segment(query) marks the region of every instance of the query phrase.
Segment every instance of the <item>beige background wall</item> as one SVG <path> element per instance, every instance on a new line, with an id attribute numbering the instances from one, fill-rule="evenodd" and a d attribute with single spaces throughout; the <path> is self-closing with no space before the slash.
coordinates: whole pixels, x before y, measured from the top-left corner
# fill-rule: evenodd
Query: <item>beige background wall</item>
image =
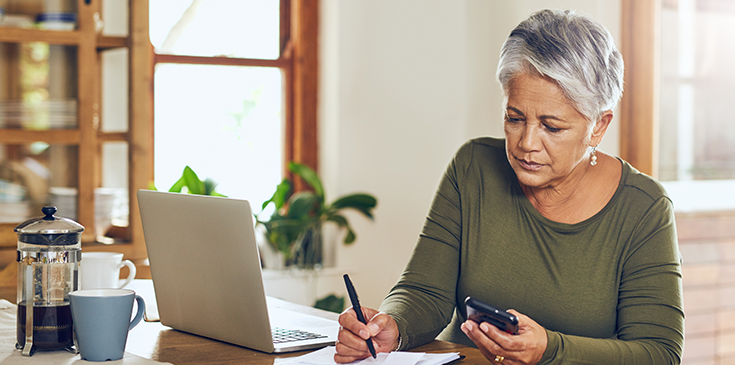
<path id="1" fill-rule="evenodd" d="M 366 191 L 376 195 L 379 201 L 374 223 L 356 216 L 351 219 L 359 239 L 352 247 L 337 246 L 336 265 L 350 269 L 364 305 L 377 307 L 398 278 L 413 249 L 439 180 L 456 149 L 469 138 L 483 135 L 502 136 L 500 88 L 493 79 L 499 51 L 505 38 L 516 24 L 534 11 L 546 8 L 573 8 L 602 22 L 618 40 L 620 33 L 620 6 L 618 1 L 586 0 L 549 1 L 533 0 L 496 1 L 480 0 L 322 0 L 320 74 L 320 170 L 328 192 L 332 197 L 349 192 Z M 612 128 L 600 148 L 615 155 L 618 151 L 618 128 Z"/>

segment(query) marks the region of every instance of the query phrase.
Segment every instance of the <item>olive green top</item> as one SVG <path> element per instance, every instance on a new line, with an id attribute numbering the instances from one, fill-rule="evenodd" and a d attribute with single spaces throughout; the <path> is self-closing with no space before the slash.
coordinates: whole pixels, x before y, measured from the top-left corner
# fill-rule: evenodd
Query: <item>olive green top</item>
<path id="1" fill-rule="evenodd" d="M 681 270 L 672 203 L 661 186 L 623 161 L 621 179 L 615 194 L 603 209 L 587 220 L 574 224 L 555 223 L 541 215 L 526 198 L 507 159 L 503 139 L 479 138 L 464 144 L 454 157 L 441 181 L 412 257 L 400 279 L 380 307 L 397 321 L 401 336 L 401 350 L 430 342 L 441 333 L 439 339 L 474 346 L 459 327 L 466 318 L 464 299 L 471 296 L 503 309 L 513 308 L 533 319 L 547 330 L 548 342 L 541 364 L 645 364 L 680 363 L 683 347 L 684 320 L 681 283 Z"/>

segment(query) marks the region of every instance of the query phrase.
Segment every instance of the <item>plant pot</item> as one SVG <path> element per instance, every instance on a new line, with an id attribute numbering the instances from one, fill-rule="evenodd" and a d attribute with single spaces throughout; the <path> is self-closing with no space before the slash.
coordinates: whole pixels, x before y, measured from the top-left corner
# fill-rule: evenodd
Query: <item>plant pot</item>
<path id="1" fill-rule="evenodd" d="M 261 266 L 264 268 L 278 270 L 284 270 L 286 267 L 286 262 L 284 253 L 277 250 L 269 243 L 266 237 L 265 228 L 261 225 L 256 225 L 255 229 L 256 241 L 258 247 L 261 260 Z"/>
<path id="2" fill-rule="evenodd" d="M 323 265 L 323 242 L 321 225 L 315 225 L 303 233 L 299 238 L 297 242 L 291 259 L 285 264 L 288 266 L 293 266 L 304 269 L 308 269 L 321 268 Z"/>

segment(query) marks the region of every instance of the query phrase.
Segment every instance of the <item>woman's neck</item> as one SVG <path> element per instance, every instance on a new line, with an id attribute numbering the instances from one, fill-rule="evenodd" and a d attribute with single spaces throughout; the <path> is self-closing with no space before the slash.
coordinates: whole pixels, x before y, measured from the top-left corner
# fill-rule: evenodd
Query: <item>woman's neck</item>
<path id="1" fill-rule="evenodd" d="M 553 221 L 570 224 L 578 223 L 590 218 L 603 209 L 613 196 L 619 183 L 622 172 L 622 166 L 618 160 L 613 157 L 598 152 L 598 164 L 594 167 L 589 165 L 579 166 L 580 170 L 572 174 L 558 185 L 542 188 L 535 188 L 523 185 L 521 187 L 525 195 L 534 207 L 545 217 Z"/>

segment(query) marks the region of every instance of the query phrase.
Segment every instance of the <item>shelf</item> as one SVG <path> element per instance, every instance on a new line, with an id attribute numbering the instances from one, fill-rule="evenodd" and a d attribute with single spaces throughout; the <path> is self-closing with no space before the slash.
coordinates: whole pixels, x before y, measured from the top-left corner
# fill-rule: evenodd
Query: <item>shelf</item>
<path id="1" fill-rule="evenodd" d="M 80 41 L 80 32 L 75 30 L 73 31 L 62 31 L 24 28 L 0 27 L 0 42 L 15 43 L 46 42 L 44 43 L 63 45 L 79 45 Z M 103 49 L 122 48 L 128 46 L 128 38 L 121 36 L 100 36 L 97 36 L 97 49 Z"/>
<path id="2" fill-rule="evenodd" d="M 97 137 L 98 141 L 103 142 L 126 142 L 128 138 L 128 132 L 98 132 Z"/>
<path id="3" fill-rule="evenodd" d="M 52 140 L 56 143 L 65 144 L 78 144 L 80 140 L 80 133 L 78 129 L 60 129 L 42 130 L 4 129 L 0 128 L 0 144 L 10 144 L 29 143 L 39 141 L 48 142 Z M 125 142 L 128 138 L 128 132 L 97 132 L 97 138 L 99 142 Z"/>
<path id="4" fill-rule="evenodd" d="M 77 129 L 69 129 L 47 130 L 40 131 L 32 130 L 10 129 L 0 129 L 0 144 L 25 144 L 40 141 L 52 144 L 79 144 L 81 137 L 80 131 Z"/>
<path id="5" fill-rule="evenodd" d="M 87 227 L 95 227 L 95 189 L 104 185 L 103 148 L 115 144 L 126 144 L 129 156 L 116 156 L 115 163 L 127 164 L 127 177 L 121 176 L 119 181 L 128 180 L 130 226 L 117 237 L 126 242 L 122 244 L 106 245 L 96 242 L 95 229 L 86 230 L 82 237 L 83 246 L 122 252 L 135 259 L 146 258 L 145 247 L 133 191 L 146 187 L 151 178 L 153 158 L 150 149 L 152 145 L 150 119 L 153 115 L 152 102 L 151 76 L 153 69 L 153 50 L 150 45 L 148 26 L 148 0 L 122 0 L 120 6 L 127 6 L 129 34 L 115 33 L 108 35 L 97 32 L 94 14 L 104 15 L 102 1 L 68 0 L 69 3 L 76 3 L 77 29 L 64 30 L 12 27 L 0 27 L 0 44 L 8 49 L 2 56 L 2 75 L 4 79 L 2 94 L 4 102 L 20 100 L 22 92 L 19 65 L 22 56 L 27 56 L 28 48 L 18 46 L 32 43 L 44 43 L 63 47 L 55 47 L 55 58 L 49 57 L 49 73 L 55 77 L 53 84 L 49 81 L 41 86 L 58 93 L 63 90 L 63 99 L 77 100 L 76 123 L 68 125 L 69 129 L 32 130 L 20 128 L 17 123 L 5 120 L 0 129 L 0 149 L 8 161 L 18 161 L 26 155 L 32 142 L 44 142 L 51 145 L 48 155 L 39 157 L 39 162 L 52 171 L 56 186 L 72 186 L 78 189 L 77 210 L 77 222 Z M 128 129 L 124 131 L 102 131 L 100 117 L 104 88 L 102 82 L 103 53 L 108 50 L 127 50 L 127 62 L 113 63 L 109 66 L 128 75 L 129 81 L 123 85 L 130 100 L 129 104 Z M 18 223 L 0 223 L 0 265 L 15 259 L 16 236 L 12 229 Z M 21 15 L 34 15 L 45 9 L 46 0 L 19 0 L 12 12 Z M 114 18 L 123 13 L 110 13 Z M 119 52 L 112 52 L 116 58 Z"/>
<path id="6" fill-rule="evenodd" d="M 97 46 L 98 50 L 101 49 L 108 49 L 121 48 L 128 47 L 128 38 L 120 36 L 97 36 Z"/>
<path id="7" fill-rule="evenodd" d="M 0 42 L 18 43 L 41 42 L 45 42 L 50 44 L 69 45 L 78 45 L 80 41 L 80 31 L 62 31 L 24 28 L 2 27 L 0 30 Z"/>

